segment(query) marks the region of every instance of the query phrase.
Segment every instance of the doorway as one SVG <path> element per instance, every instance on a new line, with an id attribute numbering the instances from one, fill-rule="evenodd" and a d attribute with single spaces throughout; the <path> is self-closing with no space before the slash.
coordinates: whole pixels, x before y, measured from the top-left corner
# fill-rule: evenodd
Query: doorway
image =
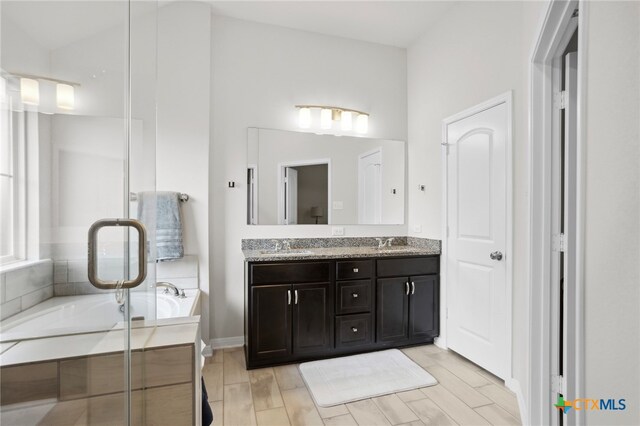
<path id="1" fill-rule="evenodd" d="M 312 160 L 306 161 L 283 163 L 279 164 L 278 205 L 278 223 L 283 225 L 304 224 L 329 224 L 331 213 L 329 206 L 329 201 L 331 197 L 330 160 Z"/>
<path id="2" fill-rule="evenodd" d="M 445 311 L 446 329 L 446 346 L 502 379 L 509 379 L 511 375 L 511 267 L 512 263 L 511 232 L 512 217 L 511 206 L 512 159 L 511 152 L 511 91 L 484 103 L 443 120 L 445 177 L 445 239 L 443 248 L 446 283 Z"/>
<path id="3" fill-rule="evenodd" d="M 583 296 L 581 274 L 583 262 L 581 251 L 581 231 L 584 215 L 582 191 L 584 170 L 581 143 L 584 108 L 585 33 L 587 2 L 570 1 L 551 3 L 532 56 L 531 150 L 530 154 L 531 184 L 531 307 L 530 311 L 531 387 L 530 392 L 531 424 L 572 425 L 584 423 L 582 410 L 562 410 L 555 406 L 584 396 L 582 383 L 584 327 L 582 308 Z"/>

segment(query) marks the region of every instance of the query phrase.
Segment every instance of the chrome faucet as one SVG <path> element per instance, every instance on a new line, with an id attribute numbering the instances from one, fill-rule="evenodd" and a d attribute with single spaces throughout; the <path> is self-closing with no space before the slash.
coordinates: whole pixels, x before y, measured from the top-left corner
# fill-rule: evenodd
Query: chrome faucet
<path id="1" fill-rule="evenodd" d="M 286 240 L 284 240 L 281 242 L 278 240 L 273 240 L 274 244 L 274 252 L 278 252 L 282 250 L 291 250 L 290 241 Z"/>
<path id="2" fill-rule="evenodd" d="M 282 246 L 279 241 L 274 239 L 273 241 L 275 245 L 274 246 L 274 250 L 275 252 L 279 252 L 282 248 Z"/>
<path id="3" fill-rule="evenodd" d="M 164 287 L 165 289 L 164 293 L 167 294 L 169 293 L 169 289 L 173 290 L 174 295 L 181 298 L 185 298 L 186 297 L 185 293 L 183 289 L 180 289 L 173 284 L 168 282 L 157 282 L 156 285 L 157 288 Z"/>
<path id="4" fill-rule="evenodd" d="M 282 249 L 285 250 L 291 250 L 291 248 L 290 241 L 286 240 L 285 239 L 282 243 Z"/>
<path id="5" fill-rule="evenodd" d="M 387 238 L 383 243 L 383 239 L 381 238 L 374 238 L 377 240 L 378 244 L 378 249 L 382 249 L 386 247 L 391 247 L 392 245 L 392 240 L 393 242 L 394 238 Z"/>

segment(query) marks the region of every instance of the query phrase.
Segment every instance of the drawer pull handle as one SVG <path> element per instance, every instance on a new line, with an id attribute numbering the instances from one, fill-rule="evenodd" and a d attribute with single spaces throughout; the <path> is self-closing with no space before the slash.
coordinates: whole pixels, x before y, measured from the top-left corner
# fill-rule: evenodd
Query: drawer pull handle
<path id="1" fill-rule="evenodd" d="M 357 331 L 359 330 L 355 327 L 351 327 L 352 331 L 355 333 L 359 332 Z"/>
<path id="2" fill-rule="evenodd" d="M 352 297 L 354 298 L 358 298 L 359 296 L 359 294 L 357 293 L 352 293 Z"/>
<path id="3" fill-rule="evenodd" d="M 357 268 L 353 268 L 353 272 L 356 273 L 360 272 L 359 271 L 359 269 Z"/>

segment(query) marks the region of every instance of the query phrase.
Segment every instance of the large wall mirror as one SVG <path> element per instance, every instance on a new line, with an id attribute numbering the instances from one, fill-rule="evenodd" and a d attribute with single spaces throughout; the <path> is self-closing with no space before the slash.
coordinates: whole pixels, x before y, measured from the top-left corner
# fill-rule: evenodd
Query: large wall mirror
<path id="1" fill-rule="evenodd" d="M 248 134 L 247 195 L 247 223 L 255 225 L 308 225 L 403 224 L 405 216 L 405 141 L 329 135 L 267 129 L 250 128 Z"/>

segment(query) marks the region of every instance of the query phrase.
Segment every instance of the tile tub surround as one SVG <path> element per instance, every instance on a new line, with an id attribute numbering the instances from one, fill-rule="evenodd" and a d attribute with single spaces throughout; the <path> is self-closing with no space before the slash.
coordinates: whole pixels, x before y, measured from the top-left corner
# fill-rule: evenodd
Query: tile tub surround
<path id="1" fill-rule="evenodd" d="M 50 298 L 54 295 L 53 283 L 54 279 L 53 274 L 53 264 L 51 260 L 45 260 L 34 262 L 24 267 L 19 267 L 0 273 L 0 319 L 4 319 L 23 311 L 41 302 Z"/>
<path id="2" fill-rule="evenodd" d="M 101 293 L 106 290 L 97 289 L 88 282 L 87 259 L 75 259 L 71 260 L 54 260 L 53 265 L 54 296 L 65 296 Z M 154 264 L 150 264 L 149 268 L 156 268 L 156 282 L 168 281 L 180 288 L 187 289 L 199 289 L 198 256 L 194 255 L 185 255 L 182 259 Z M 118 259 L 110 259 L 106 266 L 106 274 L 110 274 L 112 278 L 120 276 L 122 269 L 122 261 Z"/>
<path id="3" fill-rule="evenodd" d="M 408 244 L 408 237 L 380 237 L 384 238 L 394 238 L 394 245 L 390 248 L 381 250 L 377 248 L 377 241 L 373 236 L 363 238 L 320 238 L 298 239 L 278 239 L 279 243 L 285 240 L 291 242 L 292 255 L 285 255 L 286 251 L 281 251 L 277 256 L 270 252 L 274 246 L 274 239 L 254 240 L 243 240 L 242 244 L 245 261 L 271 261 L 294 260 L 305 260 L 335 258 L 355 258 L 434 255 L 440 254 L 441 245 L 439 240 L 435 240 L 416 238 L 411 238 L 412 243 Z M 295 254 L 295 250 L 308 250 L 313 254 L 301 255 Z"/>
<path id="4" fill-rule="evenodd" d="M 123 377 L 124 359 L 122 352 L 123 331 L 113 331 L 83 336 L 70 336 L 21 342 L 4 353 L 0 388 L 2 404 L 1 422 L 9 424 L 114 424 L 122 419 L 124 381 Z M 200 360 L 199 354 L 200 336 L 198 318 L 193 318 L 191 323 L 162 325 L 158 323 L 151 326 L 132 330 L 132 372 L 133 408 L 145 412 L 134 415 L 136 425 L 143 418 L 150 424 L 193 424 L 199 401 L 200 382 L 198 375 Z M 87 338 L 92 341 L 89 350 L 80 351 L 81 341 Z M 40 349 L 40 359 L 33 354 L 38 345 Z M 138 398 L 144 398 L 144 405 Z"/>

